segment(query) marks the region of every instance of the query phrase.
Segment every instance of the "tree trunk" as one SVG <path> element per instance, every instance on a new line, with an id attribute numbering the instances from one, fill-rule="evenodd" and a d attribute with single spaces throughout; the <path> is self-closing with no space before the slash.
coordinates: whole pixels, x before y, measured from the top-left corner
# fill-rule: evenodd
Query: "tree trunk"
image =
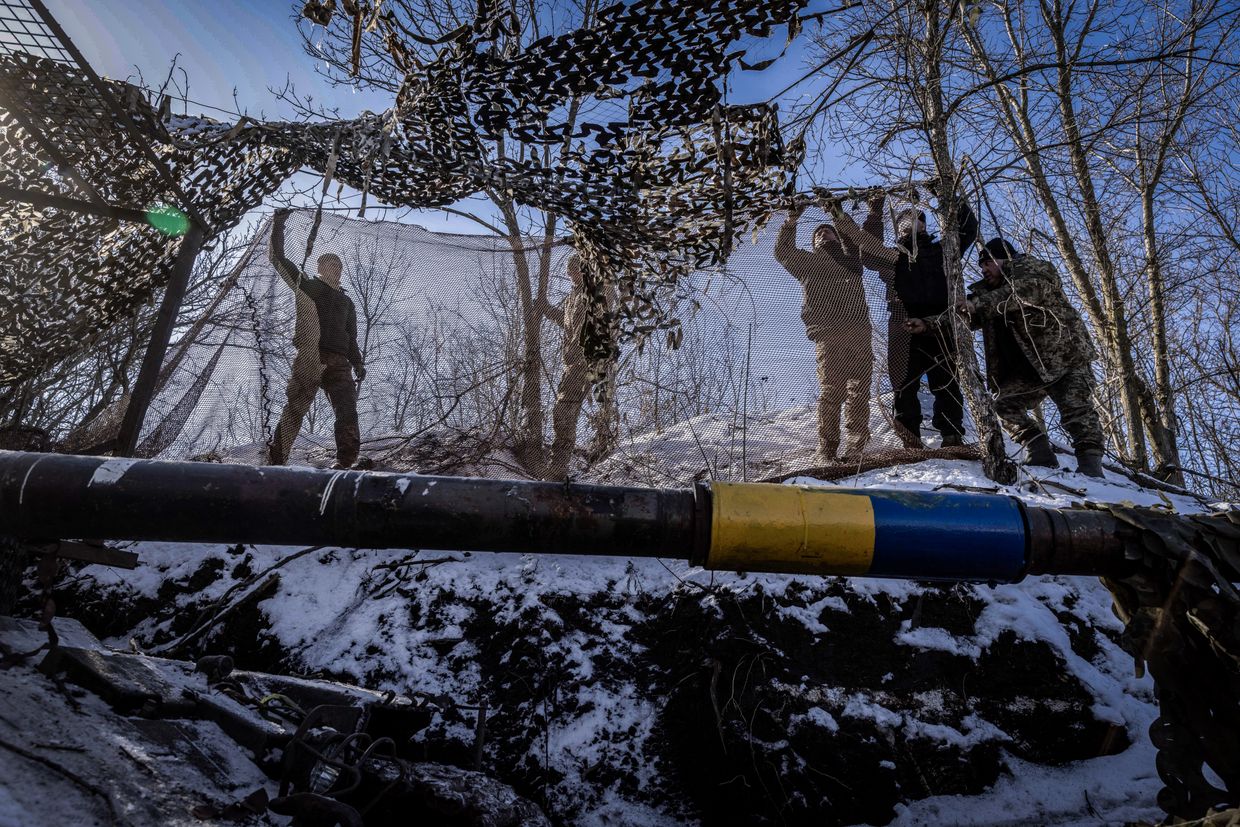
<path id="1" fill-rule="evenodd" d="M 497 204 L 501 209 L 513 254 L 522 331 L 522 348 L 520 364 L 519 424 L 514 446 L 514 451 L 518 460 L 533 477 L 541 478 L 546 462 L 544 438 L 545 421 L 542 404 L 541 357 L 543 310 L 538 303 L 516 209 L 512 201 L 501 201 Z"/>
<path id="2" fill-rule="evenodd" d="M 941 61 L 944 32 L 939 13 L 938 0 L 925 0 L 925 36 L 920 45 L 924 50 L 926 84 L 922 90 L 924 123 L 939 182 L 938 210 L 942 237 L 944 271 L 951 289 L 950 314 L 953 322 L 958 380 L 977 430 L 983 470 L 987 477 L 1001 484 L 1014 484 L 1018 478 L 1017 467 L 1007 456 L 1002 431 L 973 346 L 973 336 L 965 318 L 953 311 L 955 302 L 965 296 L 957 215 L 957 168 L 952 156 L 941 87 Z"/>
<path id="3" fill-rule="evenodd" d="M 1055 0 L 1053 17 L 1043 8 L 1043 16 L 1054 44 L 1058 63 L 1055 88 L 1071 167 L 1078 188 L 1082 211 L 1102 289 L 1103 311 L 1111 334 L 1108 338 L 1112 359 L 1119 369 L 1121 381 L 1119 388 L 1127 425 L 1128 447 L 1132 464 L 1143 471 L 1149 466 L 1137 388 L 1137 369 L 1133 357 L 1130 330 L 1103 223 L 1102 213 L 1076 115 L 1072 86 L 1071 56 L 1068 51 L 1063 25 L 1062 0 Z"/>
<path id="4" fill-rule="evenodd" d="M 1155 393 L 1152 399 L 1146 400 L 1147 394 L 1142 394 L 1142 413 L 1154 447 L 1159 473 L 1168 481 L 1178 485 L 1184 484 L 1176 438 L 1178 428 L 1172 384 L 1166 324 L 1166 313 L 1162 264 L 1157 245 L 1153 186 L 1146 186 L 1142 193 L 1143 242 L 1146 259 L 1146 276 L 1150 299 L 1150 316 L 1153 343 L 1155 374 Z"/>

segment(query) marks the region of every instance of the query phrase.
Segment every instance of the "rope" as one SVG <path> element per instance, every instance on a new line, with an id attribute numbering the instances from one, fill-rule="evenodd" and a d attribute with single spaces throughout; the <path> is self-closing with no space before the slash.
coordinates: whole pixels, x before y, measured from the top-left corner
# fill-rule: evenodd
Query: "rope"
<path id="1" fill-rule="evenodd" d="M 263 342 L 262 326 L 260 322 L 260 313 L 257 302 L 245 284 L 239 280 L 238 284 L 250 315 L 251 329 L 255 338 L 255 347 L 259 364 L 260 400 L 262 411 L 262 439 L 270 451 L 273 435 L 270 421 L 272 406 L 269 390 L 270 384 L 270 375 L 265 346 Z"/>

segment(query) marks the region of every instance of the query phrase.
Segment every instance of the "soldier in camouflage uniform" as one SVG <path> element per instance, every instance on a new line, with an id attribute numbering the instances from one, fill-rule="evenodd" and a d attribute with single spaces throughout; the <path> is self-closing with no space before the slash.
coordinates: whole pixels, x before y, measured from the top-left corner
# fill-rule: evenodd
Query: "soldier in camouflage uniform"
<path id="1" fill-rule="evenodd" d="M 797 222 L 804 208 L 793 208 L 780 230 L 774 248 L 774 258 L 801 283 L 804 293 L 802 316 L 808 338 L 815 343 L 820 387 L 819 406 L 819 441 L 824 461 L 834 461 L 840 444 L 841 408 L 844 412 L 844 428 L 847 434 L 844 456 L 849 459 L 858 459 L 869 440 L 869 403 L 873 363 L 872 330 L 862 277 L 862 265 L 857 249 L 846 249 L 831 224 L 820 224 L 813 233 L 813 251 L 805 251 L 796 247 Z"/>
<path id="2" fill-rule="evenodd" d="M 969 298 L 957 308 L 969 315 L 971 328 L 982 330 L 988 377 L 996 395 L 996 411 L 1012 437 L 1026 448 L 1026 464 L 1056 468 L 1059 464 L 1046 432 L 1028 413 L 1049 396 L 1059 410 L 1061 423 L 1071 438 L 1081 474 L 1101 478 L 1103 433 L 1092 399 L 1094 380 L 1090 364 L 1097 355 L 1081 318 L 1064 293 L 1058 274 L 1051 263 L 1018 253 L 1005 241 L 997 237 L 987 243 L 979 256 L 985 278 L 969 287 Z M 945 313 L 935 318 L 914 320 L 910 325 L 915 329 L 934 329 L 951 324 Z"/>

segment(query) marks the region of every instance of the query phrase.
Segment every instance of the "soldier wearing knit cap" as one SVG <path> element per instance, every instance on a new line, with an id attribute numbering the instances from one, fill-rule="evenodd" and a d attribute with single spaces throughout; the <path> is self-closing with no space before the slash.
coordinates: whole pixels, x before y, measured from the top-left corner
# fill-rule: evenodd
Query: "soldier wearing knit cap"
<path id="1" fill-rule="evenodd" d="M 820 388 L 818 417 L 820 450 L 826 463 L 834 461 L 840 446 L 842 417 L 845 438 L 844 457 L 853 460 L 860 458 L 870 438 L 869 407 L 873 360 L 871 323 L 865 294 L 862 265 L 857 249 L 845 247 L 832 224 L 819 224 L 812 236 L 813 249 L 809 251 L 796 247 L 797 226 L 803 207 L 793 207 L 781 228 L 774 247 L 774 258 L 803 286 L 804 300 L 801 313 L 807 336 L 815 344 Z"/>
<path id="2" fill-rule="evenodd" d="M 920 333 L 906 326 L 900 331 L 900 319 L 934 316 L 950 309 L 950 291 L 946 274 L 943 244 L 928 233 L 925 213 L 915 208 L 906 209 L 896 218 L 896 245 L 890 248 L 882 241 L 881 216 L 884 200 L 879 196 L 870 203 L 870 216 L 861 228 L 836 204 L 830 205 L 836 226 L 847 240 L 859 247 L 864 264 L 876 270 L 889 287 L 888 304 L 893 323 L 887 349 L 895 356 L 889 361 L 897 435 L 908 449 L 925 448 L 921 438 L 922 410 L 918 394 L 924 377 L 934 399 L 932 425 L 941 433 L 944 448 L 963 444 L 963 399 L 956 376 L 956 344 L 950 326 Z M 963 198 L 957 205 L 958 245 L 961 256 L 975 242 L 979 221 Z"/>
<path id="3" fill-rule="evenodd" d="M 969 316 L 971 328 L 982 330 L 988 378 L 996 396 L 996 411 L 1014 440 L 1026 448 L 1026 465 L 1057 467 L 1059 463 L 1045 430 L 1029 414 L 1049 397 L 1059 410 L 1061 424 L 1070 436 L 1078 461 L 1078 472 L 1095 477 L 1104 476 L 1101 465 L 1103 433 L 1092 399 L 1094 379 L 1090 364 L 1097 355 L 1081 317 L 1068 300 L 1053 264 L 1017 252 L 1009 242 L 997 237 L 986 243 L 978 258 L 985 278 L 969 286 L 969 298 L 957 308 Z M 950 319 L 945 315 L 914 320 L 916 328 L 933 329 L 950 326 Z"/>

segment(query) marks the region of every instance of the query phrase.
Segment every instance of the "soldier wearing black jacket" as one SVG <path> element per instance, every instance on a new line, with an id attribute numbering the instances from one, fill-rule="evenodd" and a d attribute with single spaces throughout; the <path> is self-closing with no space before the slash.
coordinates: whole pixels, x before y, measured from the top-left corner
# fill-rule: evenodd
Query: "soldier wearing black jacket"
<path id="1" fill-rule="evenodd" d="M 287 392 L 288 398 L 270 447 L 270 464 L 281 465 L 286 462 L 303 420 L 320 388 L 326 393 L 335 415 L 336 468 L 349 468 L 356 462 L 360 449 L 360 434 L 357 410 L 357 384 L 366 374 L 357 339 L 356 311 L 351 300 L 340 287 L 342 263 L 338 255 L 326 254 L 318 258 L 318 279 L 303 273 L 284 255 L 284 232 L 289 210 L 280 210 L 275 213 L 270 246 L 270 258 L 278 273 L 297 294 L 297 323 L 293 341 L 298 353 L 294 359 Z"/>
<path id="2" fill-rule="evenodd" d="M 921 318 L 937 315 L 949 309 L 950 287 L 946 277 L 942 244 L 927 232 L 924 213 L 909 208 L 897 218 L 897 247 L 885 247 L 881 238 L 863 230 L 842 210 L 836 210 L 836 227 L 866 253 L 866 263 L 875 262 L 885 280 L 889 278 L 906 317 Z M 918 395 L 923 375 L 927 378 L 934 400 L 932 425 L 941 433 L 944 447 L 963 444 L 963 400 L 956 376 L 955 343 L 950 333 L 937 332 L 913 333 L 908 338 L 908 359 L 903 382 L 895 387 L 894 410 L 898 433 L 906 447 L 923 448 L 920 436 L 922 413 Z M 961 200 L 957 215 L 961 257 L 976 240 L 979 225 L 975 213 Z M 871 214 L 865 224 L 872 227 L 876 213 L 881 215 L 883 200 L 877 199 L 870 204 Z"/>

